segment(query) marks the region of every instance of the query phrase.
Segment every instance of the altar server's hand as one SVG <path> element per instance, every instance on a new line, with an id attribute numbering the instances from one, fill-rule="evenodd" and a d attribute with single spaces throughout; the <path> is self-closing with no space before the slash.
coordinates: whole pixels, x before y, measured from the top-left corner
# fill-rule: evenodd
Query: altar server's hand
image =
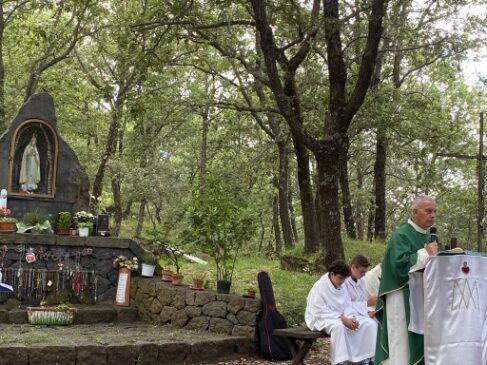
<path id="1" fill-rule="evenodd" d="M 355 318 L 351 318 L 344 316 L 342 316 L 341 319 L 344 326 L 351 330 L 355 330 L 358 329 L 359 325 L 359 323 Z"/>
<path id="2" fill-rule="evenodd" d="M 424 246 L 429 256 L 433 256 L 437 255 L 438 251 L 438 245 L 436 241 L 434 242 L 429 243 Z"/>

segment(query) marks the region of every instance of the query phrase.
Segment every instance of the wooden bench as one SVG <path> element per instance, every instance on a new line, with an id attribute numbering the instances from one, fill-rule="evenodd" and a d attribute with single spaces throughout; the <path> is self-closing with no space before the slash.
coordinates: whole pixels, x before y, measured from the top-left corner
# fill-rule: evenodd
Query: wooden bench
<path id="1" fill-rule="evenodd" d="M 318 331 L 312 331 L 306 327 L 299 327 L 295 328 L 278 329 L 274 330 L 274 335 L 284 337 L 289 344 L 293 357 L 292 361 L 292 365 L 304 365 L 304 359 L 312 346 L 316 339 L 320 338 L 331 337 L 324 332 Z"/>

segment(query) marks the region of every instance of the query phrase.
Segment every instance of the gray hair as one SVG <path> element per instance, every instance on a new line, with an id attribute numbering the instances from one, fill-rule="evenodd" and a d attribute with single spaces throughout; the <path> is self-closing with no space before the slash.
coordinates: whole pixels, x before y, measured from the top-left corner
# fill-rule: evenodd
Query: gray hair
<path id="1" fill-rule="evenodd" d="M 411 205 L 411 209 L 418 209 L 418 208 L 421 203 L 425 201 L 429 201 L 435 203 L 436 203 L 435 199 L 427 195 L 426 195 L 422 194 L 424 195 L 419 195 L 414 198 L 412 203 Z"/>

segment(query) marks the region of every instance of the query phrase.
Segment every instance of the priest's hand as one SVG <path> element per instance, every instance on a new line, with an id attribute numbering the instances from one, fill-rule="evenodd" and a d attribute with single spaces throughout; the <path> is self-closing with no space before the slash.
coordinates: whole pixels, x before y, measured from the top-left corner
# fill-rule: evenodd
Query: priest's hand
<path id="1" fill-rule="evenodd" d="M 355 330 L 358 329 L 359 325 L 359 322 L 354 318 L 350 318 L 346 316 L 342 315 L 340 318 L 344 326 L 351 330 Z"/>
<path id="2" fill-rule="evenodd" d="M 433 256 L 437 255 L 438 251 L 438 245 L 436 241 L 434 242 L 429 243 L 424 246 L 429 256 Z"/>

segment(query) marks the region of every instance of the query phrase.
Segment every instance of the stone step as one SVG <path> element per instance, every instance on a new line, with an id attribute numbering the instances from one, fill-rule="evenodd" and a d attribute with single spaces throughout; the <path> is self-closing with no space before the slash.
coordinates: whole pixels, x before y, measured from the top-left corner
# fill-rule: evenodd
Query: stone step
<path id="1" fill-rule="evenodd" d="M 132 307 L 123 307 L 111 305 L 106 305 L 101 304 L 97 305 L 72 305 L 72 307 L 76 309 L 74 324 L 115 323 L 129 323 L 137 320 L 138 312 L 136 308 Z M 8 308 L 0 306 L 0 323 L 19 324 L 23 324 L 28 323 L 27 307 L 13 308 Z"/>
<path id="2" fill-rule="evenodd" d="M 12 325 L 0 324 L 0 365 L 124 365 L 168 365 L 213 363 L 224 360 L 247 356 L 255 353 L 255 344 L 248 338 L 177 329 L 170 326 L 155 326 L 147 323 L 136 322 L 129 324 L 102 324 L 63 326 L 59 327 L 51 326 Z"/>

